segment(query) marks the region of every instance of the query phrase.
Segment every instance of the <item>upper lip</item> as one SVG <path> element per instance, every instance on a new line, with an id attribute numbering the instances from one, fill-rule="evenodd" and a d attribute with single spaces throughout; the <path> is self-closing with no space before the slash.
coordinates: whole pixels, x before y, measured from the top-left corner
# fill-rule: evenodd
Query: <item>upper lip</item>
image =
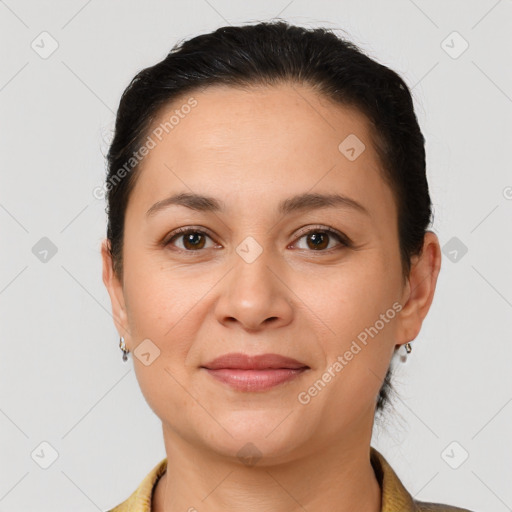
<path id="1" fill-rule="evenodd" d="M 249 355 L 241 353 L 227 353 L 201 366 L 205 368 L 214 370 L 219 369 L 235 369 L 252 370 L 275 369 L 290 369 L 309 368 L 306 364 L 291 358 L 276 354 L 270 353 L 258 355 Z"/>

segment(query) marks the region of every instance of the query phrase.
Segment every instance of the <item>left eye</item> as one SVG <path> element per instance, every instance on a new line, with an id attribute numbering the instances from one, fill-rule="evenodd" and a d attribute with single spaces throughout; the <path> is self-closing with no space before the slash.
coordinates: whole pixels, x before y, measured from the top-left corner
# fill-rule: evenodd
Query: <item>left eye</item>
<path id="1" fill-rule="evenodd" d="M 311 249 L 315 251 L 321 251 L 325 249 L 330 249 L 333 247 L 329 247 L 329 242 L 331 238 L 335 238 L 341 245 L 345 246 L 349 245 L 347 241 L 339 234 L 335 231 L 330 229 L 321 229 L 317 228 L 309 231 L 303 234 L 299 239 L 300 240 L 306 238 L 307 249 Z M 304 248 L 298 247 L 302 250 Z"/>

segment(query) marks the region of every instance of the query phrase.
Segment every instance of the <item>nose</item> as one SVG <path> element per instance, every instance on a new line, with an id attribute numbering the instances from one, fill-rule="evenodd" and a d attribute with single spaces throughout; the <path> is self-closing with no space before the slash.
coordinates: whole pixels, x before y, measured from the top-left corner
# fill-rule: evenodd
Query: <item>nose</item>
<path id="1" fill-rule="evenodd" d="M 293 311 L 291 296 L 293 293 L 287 285 L 284 270 L 264 256 L 265 251 L 254 261 L 249 263 L 236 254 L 234 256 L 234 267 L 222 281 L 219 290 L 220 295 L 216 303 L 215 312 L 218 321 L 228 327 L 238 326 L 247 331 L 258 331 L 263 329 L 284 327 L 292 321 Z"/>

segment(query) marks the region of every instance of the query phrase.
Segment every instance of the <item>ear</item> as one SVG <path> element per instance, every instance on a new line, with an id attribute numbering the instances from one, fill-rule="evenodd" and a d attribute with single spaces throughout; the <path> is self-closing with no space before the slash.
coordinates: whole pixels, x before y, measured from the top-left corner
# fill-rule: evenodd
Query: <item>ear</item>
<path id="1" fill-rule="evenodd" d="M 114 271 L 112 257 L 110 251 L 110 242 L 106 237 L 102 242 L 101 249 L 102 263 L 103 267 L 102 272 L 102 278 L 111 299 L 112 311 L 114 322 L 117 329 L 121 336 L 127 337 L 129 335 L 128 320 L 122 285 Z M 128 339 L 126 343 L 128 347 Z"/>
<path id="2" fill-rule="evenodd" d="M 412 258 L 411 269 L 407 285 L 404 290 L 403 299 L 403 308 L 399 314 L 396 335 L 397 347 L 415 339 L 419 333 L 424 319 L 429 311 L 433 299 L 437 281 L 441 266 L 441 251 L 437 235 L 431 231 L 427 231 L 424 237 L 424 242 L 421 254 Z"/>

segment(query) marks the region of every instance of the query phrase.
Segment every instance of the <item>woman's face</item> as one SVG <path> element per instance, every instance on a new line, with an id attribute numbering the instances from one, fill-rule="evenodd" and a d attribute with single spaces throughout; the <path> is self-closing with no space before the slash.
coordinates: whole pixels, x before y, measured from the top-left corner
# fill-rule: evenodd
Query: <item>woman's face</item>
<path id="1" fill-rule="evenodd" d="M 149 405 L 163 422 L 164 431 L 202 449 L 236 457 L 241 448 L 254 445 L 264 460 L 285 461 L 309 451 L 327 450 L 340 440 L 369 442 L 377 396 L 395 347 L 416 337 L 429 307 L 437 275 L 429 276 L 428 270 L 439 262 L 439 250 L 418 275 L 416 293 L 412 282 L 402 283 L 396 206 L 389 186 L 384 182 L 366 118 L 357 111 L 334 104 L 303 86 L 282 85 L 248 90 L 217 86 L 191 94 L 163 110 L 152 128 L 152 142 L 126 210 L 123 252 L 124 278 L 121 284 L 111 272 L 111 262 L 104 245 L 104 279 L 109 291 L 119 332 L 124 334 L 141 389 Z M 212 360 L 227 353 L 276 354 L 295 359 L 308 369 L 294 373 L 292 378 L 266 389 L 239 389 L 219 380 L 203 367 Z M 156 204 L 178 194 L 189 195 L 180 201 Z M 193 233 L 174 233 L 185 227 Z"/>

